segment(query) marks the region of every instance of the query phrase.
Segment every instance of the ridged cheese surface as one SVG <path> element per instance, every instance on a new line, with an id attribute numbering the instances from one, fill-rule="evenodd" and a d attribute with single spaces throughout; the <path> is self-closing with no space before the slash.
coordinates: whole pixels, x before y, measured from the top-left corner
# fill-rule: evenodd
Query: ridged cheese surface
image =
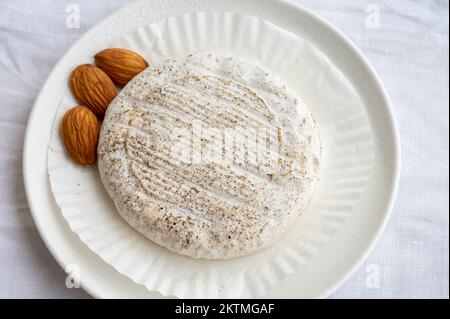
<path id="1" fill-rule="evenodd" d="M 191 55 L 181 60 L 168 60 L 141 73 L 127 85 L 109 107 L 103 123 L 98 149 L 99 171 L 105 187 L 121 215 L 131 226 L 156 243 L 178 253 L 196 258 L 223 259 L 246 255 L 273 244 L 296 220 L 311 200 L 319 177 L 321 147 L 317 127 L 310 113 L 297 97 L 277 78 L 257 65 L 233 56 L 203 53 Z"/>

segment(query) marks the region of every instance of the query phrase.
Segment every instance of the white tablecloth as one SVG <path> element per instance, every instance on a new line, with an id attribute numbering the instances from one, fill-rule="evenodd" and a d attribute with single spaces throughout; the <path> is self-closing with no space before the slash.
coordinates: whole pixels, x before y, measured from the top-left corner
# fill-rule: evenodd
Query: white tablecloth
<path id="1" fill-rule="evenodd" d="M 401 181 L 396 205 L 388 226 L 369 258 L 347 283 L 334 294 L 333 298 L 449 298 L 449 170 L 448 165 L 449 117 L 449 21 L 447 0 L 397 1 L 325 0 L 296 0 L 301 4 L 322 16 L 349 36 L 371 61 L 383 80 L 391 97 L 401 134 L 403 159 Z M 23 141 L 27 118 L 34 100 L 49 73 L 58 59 L 82 33 L 95 23 L 130 1 L 124 0 L 8 0 L 0 3 L 0 298 L 66 298 L 89 297 L 80 289 L 67 289 L 65 283 L 66 276 L 47 250 L 36 230 L 28 209 L 23 187 L 21 162 Z M 80 27 L 76 28 L 77 20 L 65 19 L 74 11 L 74 6 L 80 10 Z"/>

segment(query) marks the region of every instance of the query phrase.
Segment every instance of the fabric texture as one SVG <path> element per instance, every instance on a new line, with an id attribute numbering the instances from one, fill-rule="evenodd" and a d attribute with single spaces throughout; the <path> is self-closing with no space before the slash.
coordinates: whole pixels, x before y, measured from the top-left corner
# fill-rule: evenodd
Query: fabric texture
<path id="1" fill-rule="evenodd" d="M 381 77 L 390 95 L 400 132 L 402 145 L 402 170 L 398 196 L 389 224 L 368 259 L 352 277 L 333 294 L 331 298 L 449 298 L 449 169 L 448 165 L 449 127 L 449 20 L 447 0 L 427 0 L 367 1 L 295 0 L 300 4 L 318 14 L 345 33 L 367 56 Z M 101 19 L 131 1 L 123 0 L 12 0 L 0 2 L 0 186 L 0 298 L 85 298 L 90 297 L 80 289 L 68 289 L 65 284 L 66 275 L 51 256 L 37 232 L 27 206 L 22 179 L 22 150 L 26 124 L 33 102 L 46 78 L 59 58 L 81 34 Z M 67 20 L 75 5 L 80 11 L 79 28 L 77 20 Z"/>

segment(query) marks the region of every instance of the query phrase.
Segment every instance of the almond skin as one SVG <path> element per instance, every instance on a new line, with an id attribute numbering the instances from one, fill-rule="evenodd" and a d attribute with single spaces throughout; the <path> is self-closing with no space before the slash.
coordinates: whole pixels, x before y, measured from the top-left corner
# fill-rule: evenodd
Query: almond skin
<path id="1" fill-rule="evenodd" d="M 70 85 L 72 92 L 79 103 L 90 108 L 99 119 L 103 119 L 106 110 L 110 103 L 117 95 L 116 89 L 112 81 L 105 72 L 91 64 L 85 64 L 77 67 L 72 73 L 70 77 Z"/>
<path id="2" fill-rule="evenodd" d="M 62 121 L 60 128 L 61 135 L 65 146 L 68 153 L 74 162 L 80 165 L 87 166 L 93 165 L 95 163 L 97 155 L 97 148 L 101 125 L 94 113 L 87 106 L 78 106 L 67 111 Z"/>
<path id="3" fill-rule="evenodd" d="M 94 56 L 96 66 L 103 70 L 116 84 L 124 86 L 133 78 L 138 74 L 145 70 L 149 65 L 143 57 L 131 50 L 119 48 L 109 48 L 111 49 L 106 49 L 98 53 Z"/>

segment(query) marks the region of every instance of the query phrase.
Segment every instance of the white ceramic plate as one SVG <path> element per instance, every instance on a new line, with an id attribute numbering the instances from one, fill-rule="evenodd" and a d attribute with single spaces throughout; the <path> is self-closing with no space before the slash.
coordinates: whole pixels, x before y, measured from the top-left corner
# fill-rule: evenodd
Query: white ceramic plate
<path id="1" fill-rule="evenodd" d="M 47 171 L 47 153 L 53 120 L 71 69 L 81 61 L 87 60 L 96 52 L 104 48 L 113 38 L 149 23 L 163 18 L 188 12 L 209 11 L 235 12 L 259 17 L 300 35 L 318 47 L 350 80 L 364 102 L 372 128 L 375 147 L 375 161 L 371 177 L 358 205 L 346 223 L 324 249 L 296 272 L 288 277 L 264 297 L 271 298 L 303 298 L 326 297 L 348 278 L 366 257 L 386 224 L 393 202 L 399 174 L 399 155 L 398 136 L 388 99 L 379 79 L 368 62 L 354 46 L 338 31 L 313 14 L 298 6 L 284 1 L 268 0 L 141 0 L 126 7 L 104 20 L 85 34 L 61 59 L 49 77 L 34 105 L 29 121 L 24 146 L 24 181 L 30 208 L 39 231 L 49 249 L 63 268 L 78 267 L 79 280 L 83 288 L 94 297 L 113 298 L 163 298 L 159 293 L 149 291 L 121 274 L 88 249 L 70 229 L 60 213 L 51 193 Z"/>

